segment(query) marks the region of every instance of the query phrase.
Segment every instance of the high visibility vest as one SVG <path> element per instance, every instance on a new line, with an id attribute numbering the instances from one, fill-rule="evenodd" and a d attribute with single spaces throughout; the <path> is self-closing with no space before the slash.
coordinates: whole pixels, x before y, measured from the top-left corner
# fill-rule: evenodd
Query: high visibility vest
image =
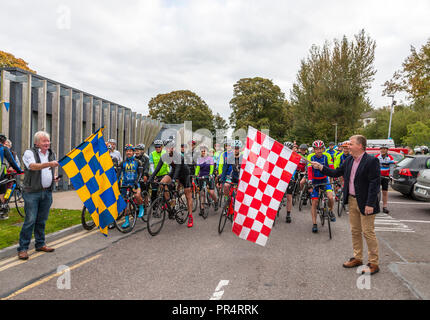
<path id="1" fill-rule="evenodd" d="M 154 170 L 156 169 L 160 160 L 162 155 L 166 153 L 165 149 L 164 151 L 163 149 L 160 155 L 158 152 L 154 151 L 151 154 L 154 166 Z M 158 172 L 156 176 L 158 176 L 167 175 L 169 172 L 169 166 L 167 163 L 163 163 L 163 164 L 159 172 Z"/>

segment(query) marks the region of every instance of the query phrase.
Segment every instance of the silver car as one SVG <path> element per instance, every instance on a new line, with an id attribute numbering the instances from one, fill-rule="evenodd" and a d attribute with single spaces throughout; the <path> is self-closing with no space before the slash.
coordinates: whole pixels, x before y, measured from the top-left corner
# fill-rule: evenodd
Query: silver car
<path id="1" fill-rule="evenodd" d="M 423 170 L 420 171 L 417 177 L 417 181 L 415 185 L 414 186 L 414 192 L 413 190 L 414 195 L 417 199 L 426 201 L 430 201 L 430 160 L 428 160 L 426 164 L 427 169 Z"/>

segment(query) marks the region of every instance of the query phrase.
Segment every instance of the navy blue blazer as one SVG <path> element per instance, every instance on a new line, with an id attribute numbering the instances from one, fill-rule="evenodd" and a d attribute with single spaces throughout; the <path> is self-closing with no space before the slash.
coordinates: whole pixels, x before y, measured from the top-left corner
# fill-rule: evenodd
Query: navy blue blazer
<path id="1" fill-rule="evenodd" d="M 374 214 L 379 213 L 380 209 L 378 195 L 380 191 L 380 185 L 381 181 L 380 172 L 380 162 L 376 157 L 370 156 L 365 152 L 357 169 L 354 184 L 357 202 L 361 213 L 364 215 L 366 205 L 374 208 Z M 336 169 L 331 169 L 324 166 L 322 173 L 331 177 L 337 177 L 344 176 L 344 185 L 343 189 L 344 197 L 344 204 L 348 203 L 350 177 L 354 159 L 351 155 L 343 162 L 341 166 Z"/>

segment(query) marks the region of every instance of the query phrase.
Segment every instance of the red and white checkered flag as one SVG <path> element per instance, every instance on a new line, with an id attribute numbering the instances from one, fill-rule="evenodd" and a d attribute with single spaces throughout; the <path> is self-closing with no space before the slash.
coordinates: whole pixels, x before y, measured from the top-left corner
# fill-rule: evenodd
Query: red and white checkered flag
<path id="1" fill-rule="evenodd" d="M 236 196 L 234 211 L 235 211 L 233 227 L 233 232 L 241 238 L 265 246 L 269 236 L 276 214 L 289 182 L 300 160 L 299 155 L 275 140 L 252 127 L 249 127 L 246 145 L 241 166 L 238 189 Z"/>

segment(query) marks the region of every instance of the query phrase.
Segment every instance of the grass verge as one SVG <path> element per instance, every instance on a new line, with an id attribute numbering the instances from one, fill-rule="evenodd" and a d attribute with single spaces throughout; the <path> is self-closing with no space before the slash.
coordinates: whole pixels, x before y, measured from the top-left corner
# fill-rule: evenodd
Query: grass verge
<path id="1" fill-rule="evenodd" d="M 24 220 L 18 213 L 15 208 L 11 208 L 9 214 L 9 219 L 5 220 L 0 220 L 0 250 L 18 243 L 19 241 L 19 236 Z M 46 225 L 45 234 L 50 234 L 81 223 L 81 210 L 55 209 L 51 209 Z"/>

